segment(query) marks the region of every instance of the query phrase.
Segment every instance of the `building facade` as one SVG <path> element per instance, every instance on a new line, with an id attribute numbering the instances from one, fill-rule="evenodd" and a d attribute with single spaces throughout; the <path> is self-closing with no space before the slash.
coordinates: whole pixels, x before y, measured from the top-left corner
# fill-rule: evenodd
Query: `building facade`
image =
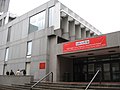
<path id="1" fill-rule="evenodd" d="M 112 67 L 112 63 L 102 63 L 99 65 L 95 64 L 103 61 L 106 56 L 105 60 L 111 60 L 112 62 L 111 58 L 115 56 L 116 57 L 115 61 L 119 60 L 119 33 L 120 32 L 106 35 L 102 35 L 100 31 L 99 31 L 94 27 L 82 18 L 76 14 L 71 10 L 58 1 L 56 0 L 52 0 L 48 2 L 21 16 L 16 18 L 16 17 L 10 14 L 4 14 L 0 16 L 0 20 L 4 20 L 7 16 L 7 23 L 5 23 L 1 24 L 0 29 L 0 75 L 5 75 L 7 70 L 8 71 L 13 70 L 15 73 L 18 69 L 22 70 L 25 69 L 27 73 L 27 75 L 34 75 L 34 79 L 38 80 L 50 72 L 53 72 L 54 77 L 54 81 L 64 81 L 69 78 L 69 81 L 89 81 L 89 79 L 93 76 L 97 69 L 95 69 L 100 67 L 102 74 L 102 80 L 105 81 L 116 81 L 112 79 L 115 78 L 119 78 L 118 73 L 115 77 L 114 72 L 118 67 L 119 67 L 116 62 Z M 109 78 L 105 79 L 106 75 Z M 104 71 L 104 67 L 108 67 L 105 69 Z M 112 68 L 114 69 L 112 72 Z M 81 76 L 83 77 L 85 78 L 81 78 Z M 120 69 L 117 69 L 119 71 Z M 92 39 L 92 44 L 91 42 Z"/>

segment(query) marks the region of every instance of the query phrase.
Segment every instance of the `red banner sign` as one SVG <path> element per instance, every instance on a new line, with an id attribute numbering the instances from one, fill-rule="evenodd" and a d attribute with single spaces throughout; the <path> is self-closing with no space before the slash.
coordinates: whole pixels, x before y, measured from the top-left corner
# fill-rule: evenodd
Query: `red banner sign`
<path id="1" fill-rule="evenodd" d="M 82 50 L 92 49 L 95 48 L 99 48 L 107 46 L 106 40 L 106 36 L 97 36 L 99 37 L 85 39 L 83 40 L 79 40 L 74 42 L 70 42 L 63 44 L 63 50 L 64 54 L 66 52 L 72 52 Z"/>

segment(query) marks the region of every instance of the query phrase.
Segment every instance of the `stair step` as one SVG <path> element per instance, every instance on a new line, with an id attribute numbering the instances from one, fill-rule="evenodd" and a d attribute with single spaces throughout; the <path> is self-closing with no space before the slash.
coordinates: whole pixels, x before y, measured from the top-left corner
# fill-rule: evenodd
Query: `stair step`
<path id="1" fill-rule="evenodd" d="M 86 88 L 87 84 L 88 83 L 79 83 L 65 82 L 58 82 L 54 83 L 48 82 L 42 82 L 38 84 L 34 87 L 33 88 L 32 90 L 84 90 Z M 106 84 L 108 83 L 104 84 L 103 83 L 101 84 L 97 83 L 93 83 L 89 88 L 89 90 L 120 90 L 120 84 L 111 84 L 113 85 L 110 84 Z M 30 82 L 32 83 L 27 83 L 24 85 L 22 85 L 14 84 L 10 86 L 6 85 L 0 85 L 0 90 L 30 90 L 30 87 L 34 84 L 36 83 L 34 82 Z"/>

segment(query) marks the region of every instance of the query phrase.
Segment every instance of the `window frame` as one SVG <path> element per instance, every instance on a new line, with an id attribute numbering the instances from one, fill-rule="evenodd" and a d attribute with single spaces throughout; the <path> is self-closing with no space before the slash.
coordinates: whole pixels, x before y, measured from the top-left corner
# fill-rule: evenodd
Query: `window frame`
<path id="1" fill-rule="evenodd" d="M 27 42 L 27 51 L 26 51 L 26 55 L 27 57 L 31 57 L 32 54 L 32 40 Z M 31 48 L 29 49 L 29 43 L 31 43 L 31 46 L 30 46 Z M 28 51 L 31 50 L 31 51 Z M 29 52 L 30 52 L 30 53 Z"/>
<path id="2" fill-rule="evenodd" d="M 10 26 L 9 28 L 8 26 L 8 31 L 7 38 L 7 42 L 10 42 L 11 32 L 11 30 L 12 26 Z"/>
<path id="3" fill-rule="evenodd" d="M 53 10 L 54 8 L 53 13 L 55 10 L 55 6 L 52 6 L 48 8 L 48 27 L 50 27 L 54 25 L 54 17 L 53 19 L 54 15 L 54 13 L 51 15 L 53 16 L 50 16 L 50 9 L 53 8 Z M 51 17 L 52 17 L 52 24 L 49 23 L 51 23 L 50 18 Z"/>
<path id="4" fill-rule="evenodd" d="M 46 10 L 47 9 L 43 10 L 29 17 L 29 27 L 28 30 L 29 28 L 28 33 L 29 34 L 33 32 L 38 31 L 44 29 L 45 29 L 46 19 Z M 32 31 L 30 30 L 31 18 L 36 16 L 37 15 L 41 13 L 42 13 L 45 12 L 44 19 L 44 25 L 42 29 L 38 29 L 34 31 Z"/>
<path id="5" fill-rule="evenodd" d="M 5 56 L 4 60 L 5 62 L 8 61 L 9 53 L 9 47 L 6 47 L 5 52 Z"/>

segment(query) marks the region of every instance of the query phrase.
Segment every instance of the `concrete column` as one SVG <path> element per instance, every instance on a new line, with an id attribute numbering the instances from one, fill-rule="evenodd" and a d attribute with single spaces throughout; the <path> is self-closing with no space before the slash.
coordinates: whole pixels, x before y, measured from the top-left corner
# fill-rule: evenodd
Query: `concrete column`
<path id="1" fill-rule="evenodd" d="M 46 9 L 45 20 L 45 28 L 49 27 L 49 9 Z"/>
<path id="2" fill-rule="evenodd" d="M 7 12 L 8 10 L 10 0 L 0 0 L 0 12 Z"/>
<path id="3" fill-rule="evenodd" d="M 90 37 L 90 30 L 89 30 L 87 31 L 86 32 L 86 37 Z"/>
<path id="4" fill-rule="evenodd" d="M 76 39 L 81 39 L 81 29 L 80 25 L 75 25 L 75 35 Z"/>
<path id="5" fill-rule="evenodd" d="M 54 82 L 58 81 L 59 77 L 58 79 L 59 75 L 58 75 L 60 70 L 59 69 L 59 63 L 57 59 L 57 51 L 56 53 L 57 49 L 57 46 L 56 48 L 57 42 L 57 37 L 56 36 L 52 36 L 50 37 L 49 37 L 48 41 L 49 39 L 49 46 L 48 50 L 49 58 L 49 65 L 48 69 L 49 67 L 49 72 L 53 72 L 53 80 Z"/>
<path id="6" fill-rule="evenodd" d="M 63 33 L 62 37 L 69 40 L 69 26 L 68 17 L 63 17 L 61 23 L 62 31 L 62 35 Z"/>
<path id="7" fill-rule="evenodd" d="M 9 7 L 9 4 L 10 0 L 5 0 L 5 4 L 4 11 L 7 12 Z"/>
<path id="8" fill-rule="evenodd" d="M 5 23 L 5 18 L 3 18 L 2 21 L 2 27 Z"/>
<path id="9" fill-rule="evenodd" d="M 81 37 L 82 39 L 86 38 L 86 32 L 85 28 L 81 28 Z"/>
<path id="10" fill-rule="evenodd" d="M 72 41 L 75 40 L 75 21 L 70 21 L 69 24 L 69 28 L 70 32 L 69 30 L 70 37 L 71 42 Z"/>

